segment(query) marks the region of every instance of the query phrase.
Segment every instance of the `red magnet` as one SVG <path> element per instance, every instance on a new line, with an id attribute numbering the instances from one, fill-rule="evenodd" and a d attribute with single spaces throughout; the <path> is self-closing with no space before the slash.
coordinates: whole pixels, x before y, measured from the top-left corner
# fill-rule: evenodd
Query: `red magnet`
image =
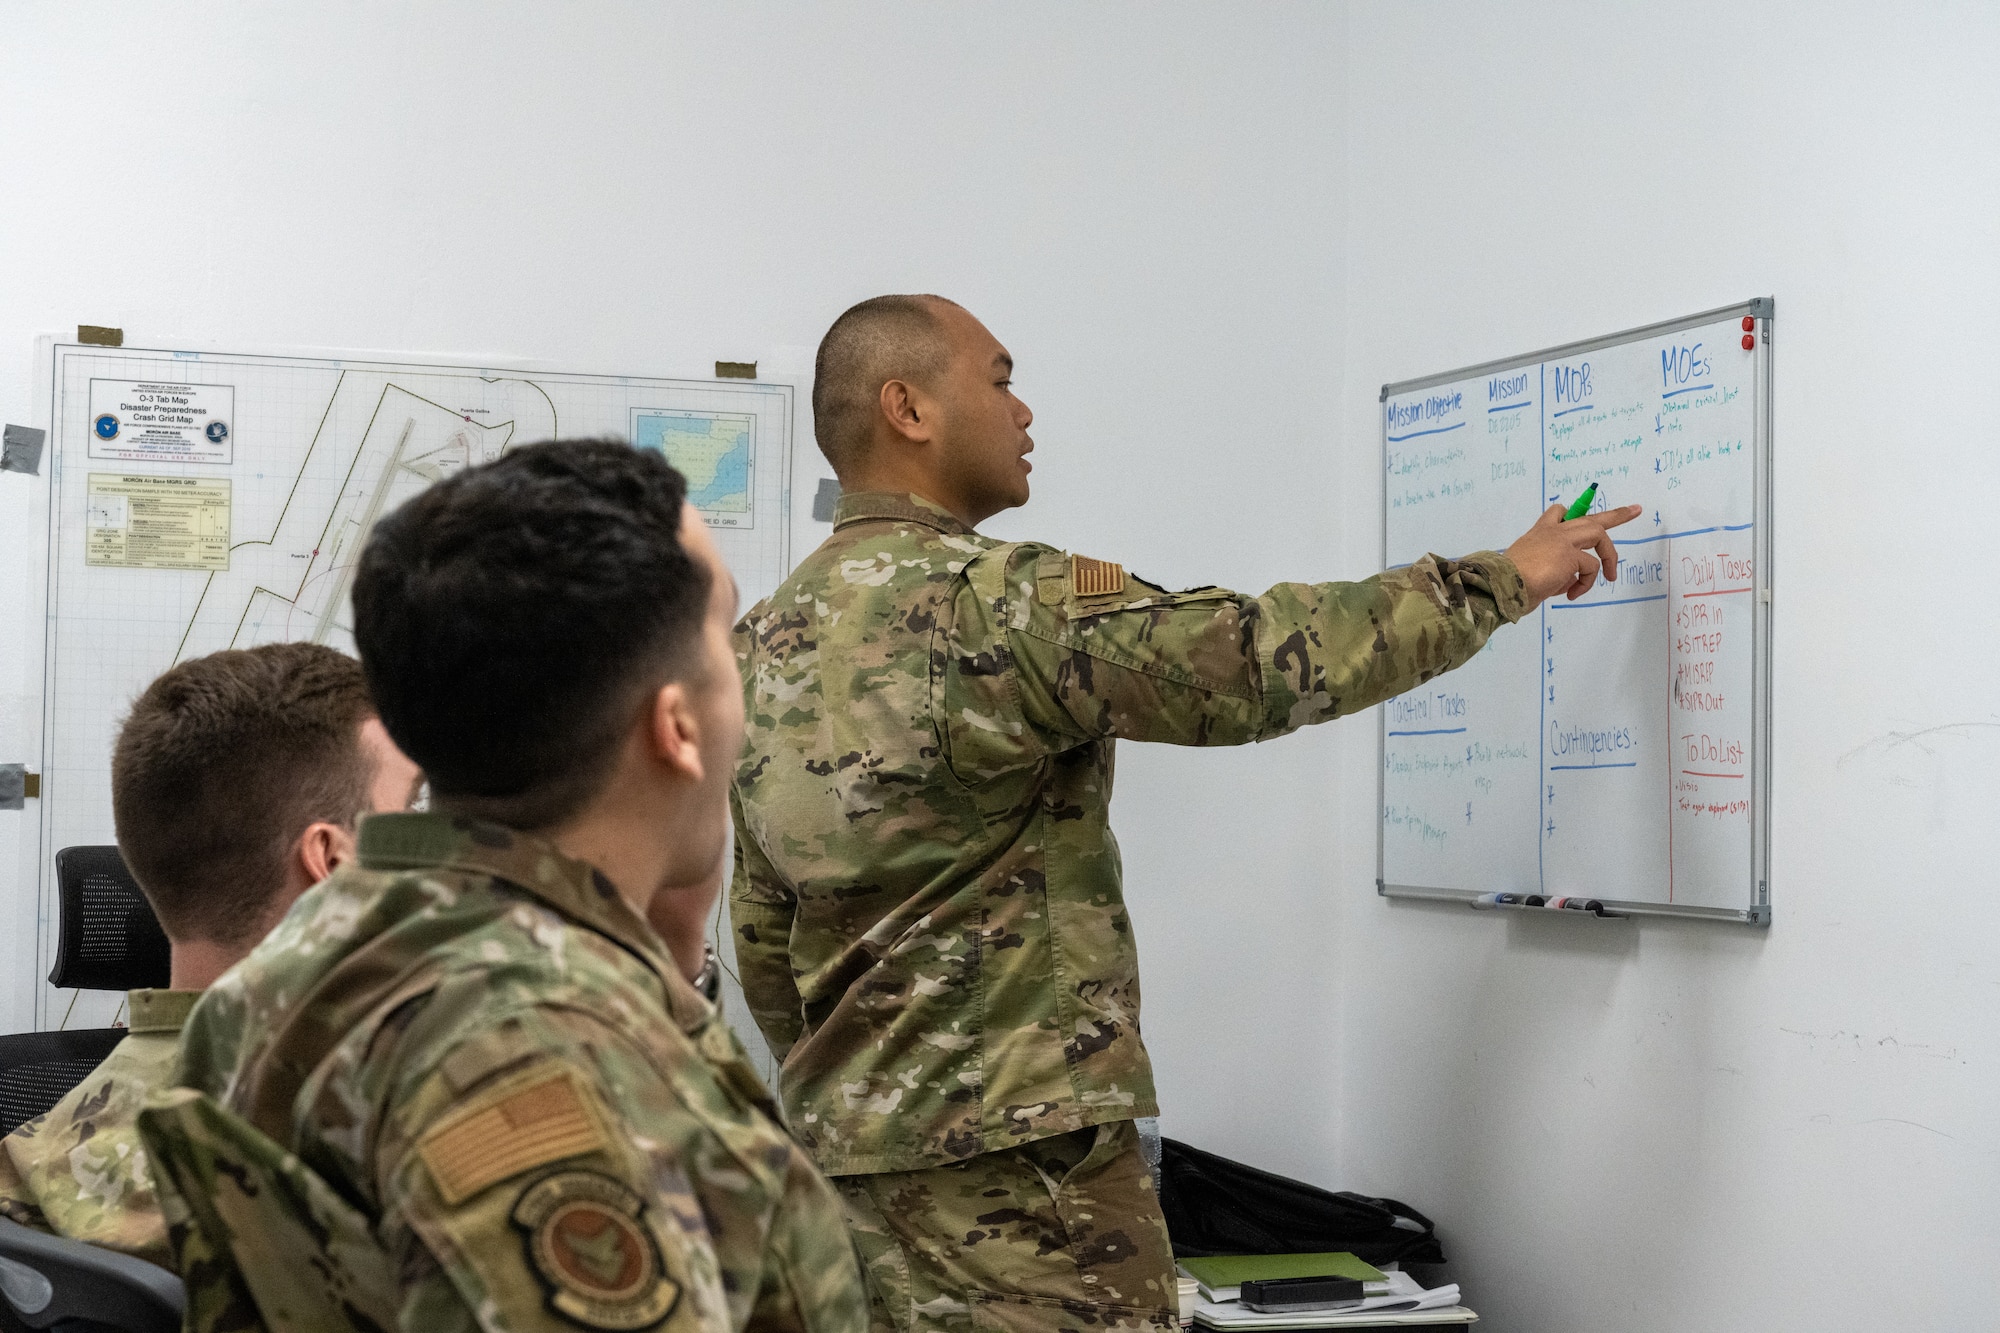
<path id="1" fill-rule="evenodd" d="M 1755 316 L 1745 315 L 1742 321 L 1742 327 L 1745 332 L 1755 332 Z"/>
<path id="2" fill-rule="evenodd" d="M 1756 343 L 1755 335 L 1750 333 L 1745 333 L 1742 338 L 1741 344 L 1744 350 L 1754 350 Z"/>

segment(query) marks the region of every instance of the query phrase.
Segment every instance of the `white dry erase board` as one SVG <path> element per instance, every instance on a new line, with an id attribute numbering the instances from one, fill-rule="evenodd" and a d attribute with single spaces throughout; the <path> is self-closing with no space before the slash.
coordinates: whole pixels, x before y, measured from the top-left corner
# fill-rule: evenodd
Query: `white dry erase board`
<path id="1" fill-rule="evenodd" d="M 1385 565 L 1508 546 L 1551 503 L 1568 504 L 1596 481 L 1594 510 L 1641 502 L 1645 514 L 1617 530 L 1620 576 L 1573 602 L 1553 598 L 1516 625 L 1501 628 L 1471 662 L 1381 707 L 1379 889 L 1386 896 L 1470 900 L 1486 892 L 1589 896 L 1615 912 L 1769 924 L 1772 299 L 1765 298 L 1580 343 L 1384 386 Z"/>

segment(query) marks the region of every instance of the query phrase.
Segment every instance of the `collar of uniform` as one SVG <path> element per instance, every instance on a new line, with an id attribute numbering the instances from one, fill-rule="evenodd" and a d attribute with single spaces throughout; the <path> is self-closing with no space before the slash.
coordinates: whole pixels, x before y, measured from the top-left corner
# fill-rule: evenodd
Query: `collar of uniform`
<path id="1" fill-rule="evenodd" d="M 467 816 L 427 813 L 393 813 L 364 816 L 359 829 L 358 860 L 363 868 L 382 871 L 448 869 L 493 875 L 527 892 L 566 915 L 609 937 L 642 960 L 665 981 L 670 1012 L 685 1031 L 698 1027 L 709 1005 L 680 973 L 660 939 L 620 896 L 615 885 L 599 870 L 564 853 L 545 839 Z"/>
<path id="2" fill-rule="evenodd" d="M 842 493 L 835 507 L 834 529 L 865 521 L 888 520 L 914 522 L 951 535 L 973 535 L 974 529 L 937 504 L 912 493 L 876 492 Z"/>
<path id="3" fill-rule="evenodd" d="M 127 991 L 130 1033 L 159 1032 L 178 1033 L 184 1025 L 186 1018 L 203 993 L 199 990 L 139 989 Z"/>

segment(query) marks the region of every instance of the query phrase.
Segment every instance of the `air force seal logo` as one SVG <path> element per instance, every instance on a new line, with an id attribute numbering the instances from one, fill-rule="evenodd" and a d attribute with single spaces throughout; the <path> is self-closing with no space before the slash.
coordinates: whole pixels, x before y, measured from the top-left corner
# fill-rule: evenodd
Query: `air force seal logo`
<path id="1" fill-rule="evenodd" d="M 524 1233 L 531 1265 L 549 1289 L 549 1306 L 572 1321 L 595 1329 L 636 1330 L 653 1327 L 673 1312 L 681 1293 L 680 1285 L 665 1275 L 659 1250 L 641 1218 L 642 1202 L 634 1192 L 610 1177 L 594 1171 L 572 1170 L 549 1175 L 525 1191 L 512 1210 L 511 1219 Z"/>

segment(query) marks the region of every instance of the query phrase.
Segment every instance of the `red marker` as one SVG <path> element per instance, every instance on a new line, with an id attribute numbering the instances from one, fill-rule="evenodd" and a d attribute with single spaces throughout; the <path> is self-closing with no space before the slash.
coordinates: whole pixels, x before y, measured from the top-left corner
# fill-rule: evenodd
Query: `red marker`
<path id="1" fill-rule="evenodd" d="M 1742 320 L 1742 327 L 1745 332 L 1755 332 L 1755 316 L 1745 315 Z"/>
<path id="2" fill-rule="evenodd" d="M 1755 334 L 1747 333 L 1742 336 L 1741 344 L 1744 350 L 1754 350 L 1756 343 Z"/>

